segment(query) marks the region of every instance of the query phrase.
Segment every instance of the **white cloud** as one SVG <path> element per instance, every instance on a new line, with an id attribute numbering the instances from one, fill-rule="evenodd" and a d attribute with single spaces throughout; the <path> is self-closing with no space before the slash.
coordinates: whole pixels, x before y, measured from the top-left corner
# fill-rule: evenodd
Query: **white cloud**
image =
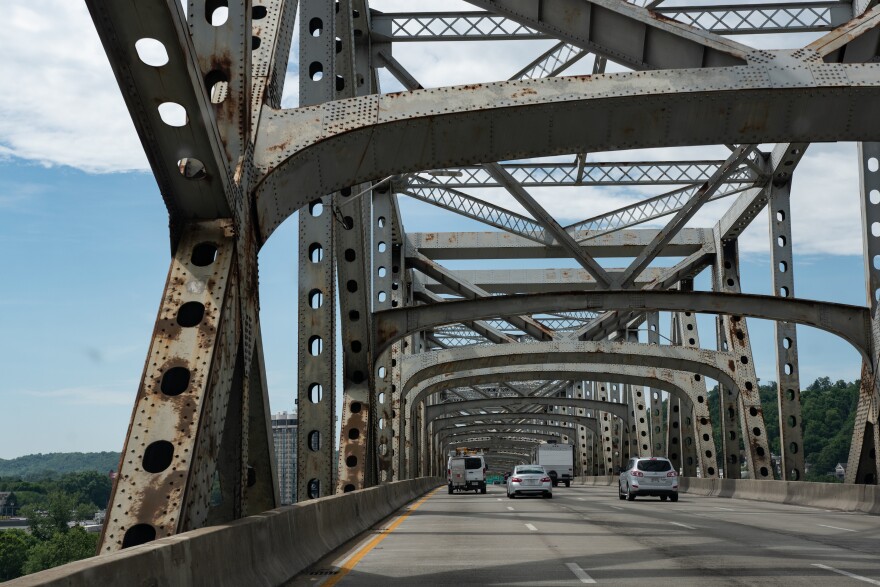
<path id="1" fill-rule="evenodd" d="M 64 0 L 39 0 L 25 5 L 9 5 L 7 15 L 0 24 L 0 51 L 5 57 L 0 62 L 0 78 L 8 81 L 7 91 L 0 93 L 0 143 L 5 154 L 53 165 L 60 164 L 98 172 L 140 169 L 147 169 L 146 159 L 88 12 L 84 3 Z"/>

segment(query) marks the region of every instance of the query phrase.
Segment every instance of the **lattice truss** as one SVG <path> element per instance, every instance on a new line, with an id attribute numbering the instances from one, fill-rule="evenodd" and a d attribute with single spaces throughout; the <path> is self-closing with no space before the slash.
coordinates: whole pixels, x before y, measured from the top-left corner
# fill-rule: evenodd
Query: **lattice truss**
<path id="1" fill-rule="evenodd" d="M 811 141 L 858 141 L 865 259 L 880 255 L 876 233 L 880 119 L 872 108 L 880 94 L 880 11 L 871 0 L 726 4 L 714 7 L 659 0 L 468 0 L 473 10 L 454 13 L 444 0 L 418 2 L 419 12 L 399 13 L 393 0 L 250 0 L 246 2 L 86 0 L 169 211 L 172 260 L 101 543 L 102 553 L 269 509 L 278 503 L 259 312 L 258 251 L 281 223 L 298 213 L 298 499 L 309 499 L 419 475 L 441 474 L 450 448 L 477 441 L 509 463 L 540 441 L 570 442 L 578 474 L 607 474 L 633 455 L 667 454 L 685 475 L 801 479 L 804 469 L 795 324 L 807 324 L 844 338 L 863 359 L 863 379 L 846 481 L 875 484 L 878 470 L 877 305 L 878 268 L 866 263 L 866 307 L 797 298 L 794 291 L 790 199 L 792 178 Z M 778 363 L 781 467 L 773 468 L 745 316 L 774 320 Z M 766 209 L 770 219 L 772 296 L 741 293 L 737 238 Z M 461 46 L 482 57 L 463 85 L 447 87 L 425 60 L 425 47 L 440 47 L 434 55 L 446 70 L 460 69 Z M 709 413 L 706 379 L 719 382 L 720 413 Z M 697 314 L 716 316 L 715 328 L 699 343 Z M 810 43 L 788 50 L 786 33 L 809 33 Z M 498 42 L 523 62 L 495 64 Z M 170 120 L 161 108 L 170 104 L 186 115 Z M 714 446 L 713 427 L 722 427 L 723 446 Z"/>

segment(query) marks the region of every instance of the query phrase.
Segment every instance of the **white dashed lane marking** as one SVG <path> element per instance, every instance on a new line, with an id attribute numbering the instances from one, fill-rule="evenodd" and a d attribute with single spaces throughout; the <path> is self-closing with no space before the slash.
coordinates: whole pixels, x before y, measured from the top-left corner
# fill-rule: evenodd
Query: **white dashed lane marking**
<path id="1" fill-rule="evenodd" d="M 813 564 L 813 566 L 846 576 L 864 582 L 874 585 L 880 585 L 880 581 L 875 580 L 862 576 L 821 564 Z"/>
<path id="2" fill-rule="evenodd" d="M 588 574 L 575 563 L 565 563 L 566 567 L 580 580 L 582 584 L 594 584 L 597 582 L 591 578 Z"/>

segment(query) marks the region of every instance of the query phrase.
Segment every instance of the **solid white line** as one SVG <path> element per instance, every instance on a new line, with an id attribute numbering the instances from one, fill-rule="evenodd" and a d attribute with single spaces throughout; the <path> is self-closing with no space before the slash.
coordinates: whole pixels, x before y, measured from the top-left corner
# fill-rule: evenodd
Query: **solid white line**
<path id="1" fill-rule="evenodd" d="M 716 506 L 715 509 L 723 510 L 728 511 L 736 511 L 736 510 L 732 508 L 728 508 L 724 507 Z"/>
<path id="2" fill-rule="evenodd" d="M 507 506 L 507 509 L 511 511 L 514 511 L 514 507 L 510 506 Z"/>
<path id="3" fill-rule="evenodd" d="M 856 532 L 856 530 L 833 526 L 821 524 L 817 524 L 818 526 L 827 528 L 840 530 L 852 532 Z"/>
<path id="4" fill-rule="evenodd" d="M 580 498 L 576 498 L 581 501 L 585 501 L 585 498 L 579 497 Z"/>
<path id="5" fill-rule="evenodd" d="M 687 529 L 696 530 L 697 528 L 695 527 L 680 523 L 676 522 L 670 522 L 670 524 L 671 524 L 682 527 Z"/>
<path id="6" fill-rule="evenodd" d="M 874 585 L 880 585 L 880 581 L 878 581 L 865 577 L 841 570 L 828 566 L 821 564 L 815 564 L 814 562 L 813 566 L 834 572 L 858 580 Z"/>
<path id="7" fill-rule="evenodd" d="M 503 501 L 502 498 L 497 498 L 497 501 Z"/>
<path id="8" fill-rule="evenodd" d="M 597 582 L 591 578 L 588 574 L 575 563 L 565 563 L 566 567 L 584 584 L 594 584 Z"/>
<path id="9" fill-rule="evenodd" d="M 611 507 L 613 509 L 620 510 L 624 509 L 623 508 L 616 506 L 608 506 Z"/>
<path id="10" fill-rule="evenodd" d="M 525 525 L 529 530 L 533 531 L 537 531 L 537 528 L 533 525 L 529 523 L 526 523 Z"/>

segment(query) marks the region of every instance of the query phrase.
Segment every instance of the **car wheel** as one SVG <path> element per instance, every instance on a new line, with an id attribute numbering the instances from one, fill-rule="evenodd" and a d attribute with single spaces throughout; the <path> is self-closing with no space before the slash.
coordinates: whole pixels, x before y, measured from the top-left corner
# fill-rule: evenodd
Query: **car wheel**
<path id="1" fill-rule="evenodd" d="M 667 496 L 663 495 L 661 496 L 660 497 L 661 501 L 667 501 Z"/>
<path id="2" fill-rule="evenodd" d="M 565 485 L 568 489 L 570 486 L 571 482 L 569 481 L 565 481 Z"/>
<path id="3" fill-rule="evenodd" d="M 452 495 L 453 493 L 453 488 L 451 484 L 448 487 L 448 494 Z"/>
<path id="4" fill-rule="evenodd" d="M 507 495 L 509 499 L 514 499 L 515 497 L 515 493 L 508 493 Z"/>
<path id="5" fill-rule="evenodd" d="M 626 494 L 626 500 L 629 501 L 634 501 L 636 497 L 636 496 L 631 490 L 630 486 L 628 484 Z"/>
<path id="6" fill-rule="evenodd" d="M 677 502 L 678 500 L 678 494 L 676 493 L 670 496 L 671 501 L 673 502 Z"/>
<path id="7" fill-rule="evenodd" d="M 485 494 L 487 493 L 487 489 L 484 485 L 483 487 L 481 487 L 480 492 L 481 494 Z"/>
<path id="8" fill-rule="evenodd" d="M 546 492 L 543 497 L 547 499 L 552 499 L 552 492 Z"/>

